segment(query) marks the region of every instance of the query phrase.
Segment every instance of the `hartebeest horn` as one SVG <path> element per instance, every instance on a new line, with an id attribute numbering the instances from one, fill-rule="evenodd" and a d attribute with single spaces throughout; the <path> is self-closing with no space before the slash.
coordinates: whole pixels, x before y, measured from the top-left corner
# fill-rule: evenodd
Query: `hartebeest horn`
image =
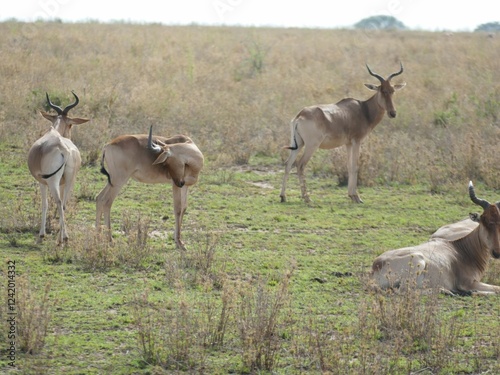
<path id="1" fill-rule="evenodd" d="M 153 143 L 152 138 L 152 124 L 150 127 L 148 139 L 148 149 L 152 150 L 153 152 L 158 153 L 162 152 L 162 148 L 157 145 Z"/>
<path id="2" fill-rule="evenodd" d="M 382 83 L 386 80 L 383 77 L 376 73 L 372 72 L 367 63 L 366 66 L 370 75 L 374 76 L 376 78 Z"/>
<path id="3" fill-rule="evenodd" d="M 480 206 L 484 209 L 487 209 L 490 205 L 491 204 L 487 201 L 486 200 L 477 198 L 477 197 L 475 193 L 474 188 L 472 181 L 470 181 L 469 184 L 469 194 L 472 201 L 474 203 Z"/>
<path id="4" fill-rule="evenodd" d="M 79 99 L 77 95 L 72 91 L 72 95 L 73 94 L 75 98 L 75 102 L 69 105 L 64 108 L 63 113 L 65 115 L 67 115 L 69 111 L 70 110 L 78 105 L 79 101 Z"/>
<path id="5" fill-rule="evenodd" d="M 46 96 L 49 106 L 53 109 L 59 114 L 57 115 L 61 115 L 63 114 L 63 110 L 58 106 L 52 103 L 49 97 L 48 93 L 46 93 Z"/>
<path id="6" fill-rule="evenodd" d="M 79 99 L 76 94 L 72 91 L 72 95 L 73 94 L 75 98 L 75 102 L 67 106 L 63 109 L 56 105 L 52 103 L 48 95 L 48 93 L 46 93 L 47 100 L 50 107 L 55 110 L 58 114 L 59 115 L 67 115 L 69 111 L 70 110 L 79 104 Z"/>
<path id="7" fill-rule="evenodd" d="M 401 61 L 400 63 L 400 71 L 395 73 L 392 73 L 387 79 L 387 81 L 389 81 L 394 77 L 399 75 L 403 73 L 403 65 Z"/>
<path id="8" fill-rule="evenodd" d="M 367 63 L 366 66 L 370 75 L 374 76 L 376 78 L 382 83 L 385 81 L 389 81 L 394 77 L 399 75 L 403 73 L 403 65 L 401 61 L 400 64 L 400 71 L 390 74 L 387 79 L 385 79 L 380 75 L 376 73 L 372 72 Z"/>

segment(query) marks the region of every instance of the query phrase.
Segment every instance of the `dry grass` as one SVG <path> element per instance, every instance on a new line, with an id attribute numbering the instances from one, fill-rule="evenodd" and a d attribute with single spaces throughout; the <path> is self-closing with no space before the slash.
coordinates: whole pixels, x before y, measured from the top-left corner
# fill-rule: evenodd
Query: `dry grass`
<path id="1" fill-rule="evenodd" d="M 498 114 L 500 106 L 499 73 L 499 38 L 488 38 L 482 33 L 445 35 L 440 33 L 325 30 L 210 28 L 88 24 L 70 25 L 42 23 L 31 26 L 29 36 L 23 24 L 5 23 L 0 25 L 4 52 L 0 58 L 2 77 L 17 77 L 0 82 L 3 94 L 0 115 L 2 137 L 22 148 L 28 147 L 48 125 L 36 112 L 46 106 L 44 94 L 49 91 L 54 101 L 67 102 L 72 89 L 80 95 L 82 101 L 75 114 L 92 117 L 92 122 L 76 129 L 74 137 L 83 152 L 85 162 L 94 163 L 99 158 L 101 146 L 112 137 L 127 132 L 145 132 L 152 123 L 157 132 L 165 134 L 186 133 L 193 137 L 209 160 L 221 165 L 247 163 L 254 154 L 273 156 L 278 162 L 287 156 L 279 150 L 289 143 L 288 121 L 304 106 L 316 103 L 334 102 L 348 96 L 364 99 L 370 96 L 361 83 L 372 81 L 363 64 L 368 63 L 375 71 L 385 75 L 397 69 L 402 60 L 406 71 L 399 78 L 409 85 L 394 98 L 399 115 L 395 120 L 385 119 L 367 140 L 362 151 L 361 183 L 370 185 L 391 182 L 411 183 L 417 180 L 428 182 L 438 190 L 441 184 L 475 178 L 494 188 L 500 188 L 499 155 L 488 150 L 496 146 L 500 133 Z M 340 174 L 327 163 L 325 173 Z"/>

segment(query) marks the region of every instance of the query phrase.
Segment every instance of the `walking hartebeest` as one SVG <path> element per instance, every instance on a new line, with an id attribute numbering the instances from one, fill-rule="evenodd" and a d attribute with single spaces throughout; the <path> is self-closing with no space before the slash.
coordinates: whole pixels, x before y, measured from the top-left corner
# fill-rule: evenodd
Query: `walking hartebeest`
<path id="1" fill-rule="evenodd" d="M 472 202 L 483 208 L 483 214 L 470 214 L 471 220 L 479 224 L 466 235 L 458 239 L 448 240 L 441 238 L 432 239 L 428 242 L 417 246 L 388 251 L 376 258 L 372 266 L 372 278 L 380 288 L 411 288 L 414 281 L 417 287 L 439 288 L 447 294 L 476 292 L 480 294 L 500 293 L 500 286 L 491 285 L 480 282 L 487 268 L 490 257 L 500 258 L 500 210 L 498 204 L 491 204 L 486 200 L 477 198 L 474 189 L 472 182 L 469 182 L 469 194 Z"/>
<path id="2" fill-rule="evenodd" d="M 183 135 L 179 135 L 169 138 L 155 136 L 153 141 L 152 130 L 151 126 L 149 134 L 119 136 L 106 145 L 103 151 L 101 172 L 108 177 L 108 183 L 96 198 L 96 228 L 100 229 L 100 222 L 103 214 L 110 241 L 112 240 L 111 231 L 110 213 L 113 202 L 120 190 L 130 178 L 143 183 L 164 183 L 171 182 L 173 189 L 175 224 L 174 239 L 178 248 L 185 250 L 185 246 L 181 239 L 181 228 L 183 217 L 187 207 L 188 187 L 194 185 L 203 166 L 204 160 L 202 153 L 189 137 Z M 104 169 L 106 163 L 108 170 Z"/>
<path id="3" fill-rule="evenodd" d="M 282 202 L 286 202 L 286 184 L 291 169 L 302 147 L 304 147 L 304 152 L 301 158 L 296 161 L 297 172 L 301 187 L 302 197 L 306 202 L 310 202 L 306 187 L 304 171 L 307 163 L 318 148 L 325 149 L 332 149 L 345 145 L 347 153 L 348 181 L 348 194 L 352 201 L 358 203 L 362 202 L 357 192 L 358 161 L 361 142 L 375 127 L 382 119 L 385 111 L 390 118 L 396 118 L 396 112 L 392 99 L 394 92 L 403 88 L 407 84 L 403 83 L 392 85 L 390 80 L 404 72 L 402 63 L 400 71 L 390 74 L 387 79 L 371 71 L 367 64 L 368 73 L 377 79 L 382 83 L 378 86 L 371 84 L 364 84 L 368 89 L 377 91 L 372 97 L 365 101 L 348 98 L 342 100 L 335 104 L 309 106 L 301 110 L 291 122 L 291 145 L 285 148 L 292 150 L 286 162 L 280 197 Z"/>
<path id="4" fill-rule="evenodd" d="M 60 224 L 60 236 L 57 243 L 66 242 L 68 238 L 65 226 L 64 215 L 65 205 L 69 198 L 75 182 L 76 176 L 81 164 L 81 157 L 78 149 L 71 140 L 71 125 L 85 123 L 90 119 L 68 117 L 69 110 L 75 107 L 79 102 L 77 95 L 73 92 L 76 101 L 62 109 L 51 102 L 47 93 L 46 96 L 49 106 L 56 111 L 58 115 L 52 115 L 41 111 L 42 116 L 52 122 L 51 128 L 39 139 L 33 144 L 28 153 L 28 167 L 31 173 L 39 183 L 41 192 L 42 204 L 42 219 L 38 242 L 42 240 L 46 233 L 46 217 L 48 206 L 47 192 L 48 188 L 57 205 Z M 64 185 L 64 189 L 61 193 L 60 187 Z"/>

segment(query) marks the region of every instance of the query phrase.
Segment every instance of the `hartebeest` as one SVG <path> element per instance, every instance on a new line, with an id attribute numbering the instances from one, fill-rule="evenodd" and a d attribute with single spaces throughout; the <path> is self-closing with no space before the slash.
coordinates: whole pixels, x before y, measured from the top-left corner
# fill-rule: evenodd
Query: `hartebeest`
<path id="1" fill-rule="evenodd" d="M 54 115 L 41 111 L 41 115 L 53 123 L 51 128 L 39 139 L 33 144 L 28 153 L 28 167 L 31 173 L 40 185 L 42 204 L 42 219 L 38 242 L 42 240 L 46 233 L 46 217 L 48 206 L 47 188 L 48 188 L 57 206 L 60 224 L 60 232 L 59 243 L 65 242 L 68 238 L 65 226 L 64 213 L 65 205 L 69 198 L 75 182 L 76 176 L 81 164 L 81 157 L 78 149 L 71 140 L 71 125 L 85 123 L 90 119 L 78 118 L 72 118 L 68 116 L 68 111 L 78 105 L 79 99 L 73 91 L 75 102 L 62 109 L 51 102 L 48 93 L 46 96 L 49 106 L 56 111 L 58 115 Z M 60 190 L 64 186 L 63 192 Z"/>
<path id="2" fill-rule="evenodd" d="M 480 282 L 487 268 L 490 257 L 500 258 L 500 210 L 498 204 L 491 204 L 486 200 L 477 198 L 472 182 L 469 182 L 469 194 L 472 202 L 483 208 L 482 214 L 470 214 L 471 220 L 479 224 L 466 235 L 460 238 L 452 240 L 441 238 L 435 238 L 426 243 L 417 246 L 388 251 L 376 258 L 372 266 L 372 279 L 380 288 L 411 288 L 414 282 L 416 287 L 422 287 L 437 288 L 449 294 L 475 293 L 484 294 L 500 293 L 500 286 L 491 285 Z"/>
<path id="3" fill-rule="evenodd" d="M 348 98 L 342 100 L 335 104 L 316 105 L 303 108 L 291 121 L 291 145 L 284 148 L 290 149 L 290 155 L 286 162 L 280 197 L 282 202 L 286 202 L 286 185 L 289 174 L 300 150 L 304 147 L 303 155 L 296 162 L 297 172 L 301 188 L 302 198 L 307 202 L 311 201 L 307 192 L 304 171 L 307 163 L 318 148 L 325 149 L 332 149 L 345 145 L 347 153 L 348 183 L 348 194 L 352 201 L 358 203 L 362 202 L 357 191 L 358 162 L 361 142 L 375 127 L 382 119 L 385 111 L 390 118 L 396 118 L 396 111 L 392 99 L 394 92 L 405 87 L 405 83 L 392 85 L 390 80 L 404 72 L 402 63 L 398 72 L 390 74 L 387 79 L 375 73 L 373 73 L 367 64 L 368 73 L 380 81 L 380 85 L 364 84 L 368 89 L 377 91 L 372 97 L 364 101 Z"/>
<path id="4" fill-rule="evenodd" d="M 170 138 L 159 136 L 152 136 L 152 126 L 148 135 L 144 134 L 136 135 L 123 135 L 114 139 L 104 147 L 101 164 L 101 172 L 108 177 L 108 183 L 96 198 L 96 227 L 100 229 L 100 222 L 103 214 L 110 241 L 112 240 L 111 231 L 110 213 L 113 202 L 120 190 L 130 178 L 143 183 L 172 183 L 175 221 L 174 239 L 178 248 L 185 250 L 185 246 L 181 239 L 181 228 L 183 217 L 187 207 L 188 187 L 196 183 L 204 162 L 202 153 L 189 137 L 180 134 Z"/>

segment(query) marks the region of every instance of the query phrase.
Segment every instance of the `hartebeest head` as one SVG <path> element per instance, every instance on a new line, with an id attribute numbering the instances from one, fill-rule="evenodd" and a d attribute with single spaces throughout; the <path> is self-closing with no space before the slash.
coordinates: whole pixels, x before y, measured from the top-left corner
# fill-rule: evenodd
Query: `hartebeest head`
<path id="1" fill-rule="evenodd" d="M 380 107 L 384 109 L 387 113 L 390 118 L 395 118 L 397 113 L 392 100 L 392 97 L 395 91 L 402 89 L 407 84 L 403 82 L 403 83 L 392 85 L 390 81 L 394 77 L 399 75 L 403 73 L 403 66 L 400 62 L 400 71 L 390 74 L 387 79 L 385 79 L 377 73 L 372 72 L 367 64 L 366 66 L 370 75 L 371 75 L 379 80 L 381 84 L 377 86 L 372 84 L 365 84 L 366 87 L 371 90 L 377 91 L 378 99 L 377 101 Z"/>
<path id="2" fill-rule="evenodd" d="M 52 122 L 52 126 L 65 138 L 71 139 L 71 128 L 73 124 L 81 124 L 89 121 L 89 119 L 81 118 L 74 118 L 68 117 L 68 111 L 77 106 L 79 102 L 79 99 L 76 94 L 72 92 L 75 98 L 75 102 L 67 106 L 63 109 L 56 105 L 52 103 L 49 97 L 48 93 L 46 93 L 46 96 L 49 106 L 57 112 L 57 115 L 52 115 L 44 111 L 40 111 L 43 117 L 47 119 Z"/>
<path id="3" fill-rule="evenodd" d="M 148 145 L 148 149 L 152 151 L 156 155 L 158 155 L 156 159 L 152 164 L 155 165 L 160 164 L 164 165 L 169 174 L 176 186 L 183 187 L 185 183 L 184 178 L 184 174 L 185 166 L 183 161 L 173 155 L 170 149 L 170 145 L 164 143 L 158 140 L 155 142 L 159 143 L 157 144 L 152 141 L 152 125 L 149 130 Z"/>
<path id="4" fill-rule="evenodd" d="M 500 258 L 500 214 L 499 203 L 495 204 L 491 204 L 487 201 L 476 197 L 472 181 L 469 184 L 469 194 L 472 202 L 483 208 L 483 212 L 480 216 L 478 213 L 470 213 L 470 219 L 479 223 L 480 239 L 491 252 L 494 258 Z"/>

